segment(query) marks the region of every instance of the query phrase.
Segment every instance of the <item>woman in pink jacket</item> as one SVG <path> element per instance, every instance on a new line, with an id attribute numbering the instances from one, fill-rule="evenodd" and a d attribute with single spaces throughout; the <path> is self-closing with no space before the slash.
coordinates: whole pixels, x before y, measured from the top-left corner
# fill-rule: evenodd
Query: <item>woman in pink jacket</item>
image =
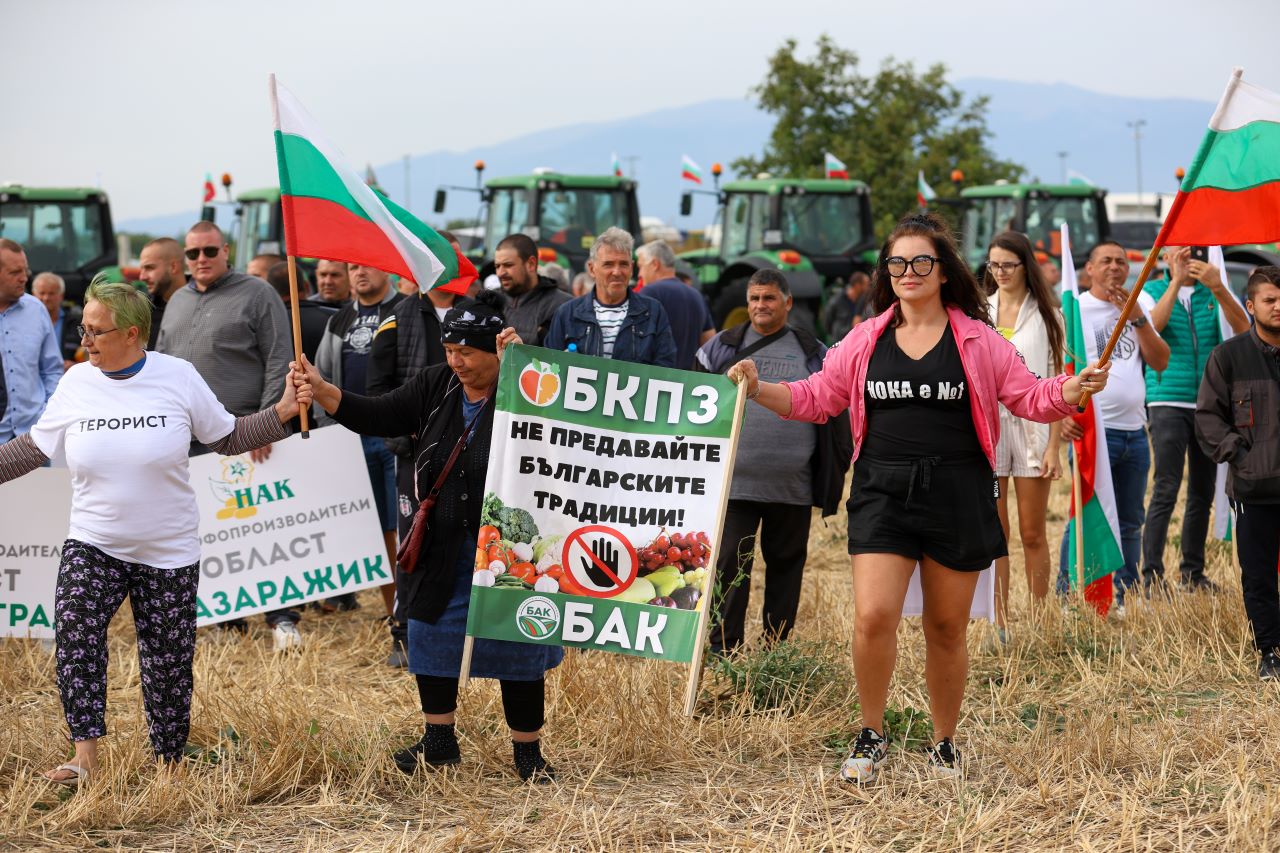
<path id="1" fill-rule="evenodd" d="M 851 408 L 855 466 L 848 524 L 855 599 L 854 665 L 864 725 L 840 774 L 847 782 L 871 782 L 886 754 L 883 723 L 887 694 L 896 656 L 896 634 L 908 585 L 916 563 L 920 564 L 926 646 L 926 678 L 936 741 L 928 750 L 929 765 L 942 776 L 958 774 L 961 762 L 953 743 L 967 672 L 966 632 L 978 573 L 1008 551 L 996 508 L 996 485 L 993 473 L 1001 403 L 1018 417 L 1045 422 L 1071 415 L 1084 390 L 1096 393 L 1106 386 L 1107 368 L 1091 365 L 1077 376 L 1036 379 L 1011 343 L 990 325 L 985 294 L 962 260 L 946 224 L 932 214 L 916 214 L 901 221 L 883 246 L 871 289 L 874 318 L 859 325 L 827 353 L 822 370 L 799 383 L 760 383 L 753 361 L 742 360 L 729 371 L 730 378 L 748 383 L 748 397 L 785 418 L 819 423 Z"/>

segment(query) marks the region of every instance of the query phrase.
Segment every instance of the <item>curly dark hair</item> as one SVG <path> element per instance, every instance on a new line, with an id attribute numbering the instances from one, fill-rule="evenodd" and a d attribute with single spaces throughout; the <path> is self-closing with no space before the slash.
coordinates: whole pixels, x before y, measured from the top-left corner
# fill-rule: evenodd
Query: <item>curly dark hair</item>
<path id="1" fill-rule="evenodd" d="M 943 304 L 956 306 L 967 316 L 991 325 L 985 293 L 961 256 L 952 232 L 944 220 L 932 213 L 914 213 L 902 219 L 883 244 L 872 281 L 872 305 L 876 314 L 893 309 L 896 325 L 901 325 L 902 317 L 886 265 L 893 244 L 900 238 L 907 236 L 920 236 L 929 239 L 939 260 L 937 264 L 945 278 L 940 293 Z"/>
<path id="2" fill-rule="evenodd" d="M 1045 281 L 1042 269 L 1034 254 L 1030 241 L 1026 235 L 1012 230 L 998 233 L 988 246 L 988 257 L 992 248 L 1000 248 L 1017 256 L 1024 270 L 1026 285 L 1035 301 L 1047 332 L 1052 362 L 1056 373 L 1062 371 L 1062 357 L 1065 347 L 1065 337 L 1060 309 L 1060 300 L 1050 285 Z M 983 286 L 987 294 L 994 293 L 998 286 L 988 266 L 984 268 Z"/>

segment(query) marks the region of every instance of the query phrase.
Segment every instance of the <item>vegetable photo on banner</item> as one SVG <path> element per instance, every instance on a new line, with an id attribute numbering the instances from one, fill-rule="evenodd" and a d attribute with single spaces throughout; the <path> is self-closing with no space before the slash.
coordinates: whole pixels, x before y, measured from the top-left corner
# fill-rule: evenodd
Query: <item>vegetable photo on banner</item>
<path id="1" fill-rule="evenodd" d="M 744 401 L 737 386 L 726 378 L 516 345 L 508 349 L 499 374 L 493 429 L 496 438 L 489 461 L 467 628 L 468 637 L 586 648 L 693 664 L 686 710 L 695 694 L 714 583 L 714 557 L 722 524 Z"/>

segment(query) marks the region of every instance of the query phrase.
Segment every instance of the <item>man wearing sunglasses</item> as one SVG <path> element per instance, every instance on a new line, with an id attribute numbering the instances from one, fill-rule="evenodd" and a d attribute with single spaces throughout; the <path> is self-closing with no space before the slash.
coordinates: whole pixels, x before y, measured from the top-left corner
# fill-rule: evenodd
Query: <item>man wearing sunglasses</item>
<path id="1" fill-rule="evenodd" d="M 190 361 L 224 407 L 235 416 L 248 416 L 279 400 L 292 356 L 290 320 L 275 289 L 262 280 L 229 268 L 229 247 L 220 229 L 213 222 L 200 221 L 186 233 L 183 251 L 192 280 L 173 294 L 165 308 L 156 351 Z M 302 642 L 295 626 L 301 615 L 292 609 L 266 613 L 267 623 L 275 629 L 276 648 L 285 648 Z M 250 454 L 255 463 L 266 459 L 271 454 L 270 444 Z M 222 625 L 244 631 L 243 622 L 235 620 Z M 208 452 L 203 446 L 193 444 L 192 455 Z"/>

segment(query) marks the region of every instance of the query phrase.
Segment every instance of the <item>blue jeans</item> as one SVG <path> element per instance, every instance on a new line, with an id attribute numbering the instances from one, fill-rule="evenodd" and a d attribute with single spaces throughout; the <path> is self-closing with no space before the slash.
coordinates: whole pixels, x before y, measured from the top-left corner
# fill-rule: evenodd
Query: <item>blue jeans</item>
<path id="1" fill-rule="evenodd" d="M 384 440 L 377 437 L 361 436 L 361 441 L 373 492 L 374 501 L 383 532 L 394 532 L 397 528 L 395 509 L 397 501 L 396 492 L 396 462 L 394 454 L 388 449 Z"/>
<path id="2" fill-rule="evenodd" d="M 1137 583 L 1142 543 L 1142 528 L 1145 516 L 1144 500 L 1150 463 L 1150 450 L 1145 429 L 1123 430 L 1107 428 L 1108 457 L 1116 501 L 1124 565 L 1113 577 L 1117 603 L 1123 603 L 1126 591 Z M 1065 528 L 1060 553 L 1060 566 L 1056 586 L 1057 592 L 1065 594 L 1069 587 L 1068 544 Z"/>

